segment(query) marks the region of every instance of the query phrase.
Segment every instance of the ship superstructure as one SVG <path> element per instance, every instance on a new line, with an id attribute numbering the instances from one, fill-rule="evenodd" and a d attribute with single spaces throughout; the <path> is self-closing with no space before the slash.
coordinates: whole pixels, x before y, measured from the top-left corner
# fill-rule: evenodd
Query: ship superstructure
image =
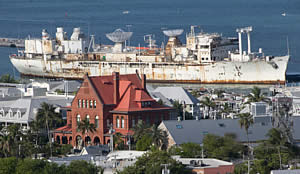
<path id="1" fill-rule="evenodd" d="M 81 79 L 87 72 L 90 76 L 109 75 L 114 71 L 122 73 L 133 73 L 137 72 L 145 74 L 149 81 L 164 82 L 214 83 L 284 83 L 289 56 L 273 57 L 264 56 L 261 50 L 257 53 L 251 52 L 250 33 L 253 27 L 242 28 L 237 30 L 239 38 L 228 38 L 216 33 L 195 32 L 195 28 L 193 25 L 190 32 L 186 34 L 187 44 L 182 44 L 178 37 L 183 33 L 183 29 L 167 30 L 163 31 L 169 38 L 168 43 L 161 48 L 153 47 L 155 42 L 149 37 L 151 47 L 129 47 L 124 43 L 132 36 L 133 32 L 125 32 L 120 29 L 106 35 L 115 45 L 98 45 L 94 43 L 94 38 L 92 37 L 89 42 L 79 28 L 74 28 L 72 36 L 68 38 L 62 27 L 57 28 L 56 36 L 53 40 L 49 35 L 46 30 L 42 30 L 42 39 L 25 39 L 25 51 L 19 51 L 18 55 L 11 55 L 10 59 L 12 63 L 22 75 L 55 78 Z M 242 50 L 242 43 L 241 39 L 242 33 L 247 33 L 248 37 L 248 52 Z"/>

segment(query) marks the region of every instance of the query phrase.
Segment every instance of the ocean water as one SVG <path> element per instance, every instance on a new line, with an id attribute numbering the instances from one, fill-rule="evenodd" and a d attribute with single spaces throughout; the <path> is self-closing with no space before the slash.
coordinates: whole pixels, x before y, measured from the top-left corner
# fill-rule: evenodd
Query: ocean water
<path id="1" fill-rule="evenodd" d="M 146 45 L 144 41 L 144 35 L 150 34 L 154 34 L 157 45 L 160 46 L 162 42 L 166 43 L 167 39 L 162 32 L 163 29 L 171 29 L 182 28 L 188 33 L 190 29 L 190 25 L 197 25 L 201 27 L 197 31 L 202 30 L 206 32 L 216 32 L 221 33 L 225 36 L 230 36 L 237 37 L 236 28 L 248 26 L 253 26 L 254 30 L 251 35 L 252 50 L 256 51 L 261 47 L 267 55 L 287 55 L 287 45 L 289 45 L 291 57 L 288 68 L 288 73 L 300 73 L 300 0 L 269 0 L 265 1 L 259 0 L 210 0 L 208 1 L 200 0 L 103 0 L 6 0 L 0 0 L 0 37 L 7 37 L 24 38 L 29 35 L 32 37 L 40 37 L 42 28 L 46 28 L 53 37 L 57 26 L 63 26 L 70 37 L 73 27 L 80 27 L 87 35 L 94 34 L 98 43 L 113 44 L 104 35 L 118 28 L 125 30 L 129 30 L 134 32 L 133 36 L 130 40 L 131 45 Z M 17 51 L 16 48 L 0 48 L 0 74 L 9 73 L 13 75 L 19 75 L 9 61 L 8 55 Z M 243 45 L 246 51 L 247 44 L 245 35 Z M 180 38 L 185 44 L 185 33 Z M 282 16 L 281 13 L 286 13 L 286 16 Z"/>

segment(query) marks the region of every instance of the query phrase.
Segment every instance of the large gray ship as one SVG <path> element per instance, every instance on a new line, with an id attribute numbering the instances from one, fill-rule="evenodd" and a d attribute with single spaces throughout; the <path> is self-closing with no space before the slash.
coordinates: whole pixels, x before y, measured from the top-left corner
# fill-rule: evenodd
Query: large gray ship
<path id="1" fill-rule="evenodd" d="M 18 51 L 17 54 L 10 55 L 11 62 L 22 75 L 52 78 L 82 79 L 87 72 L 91 76 L 111 75 L 114 71 L 122 74 L 135 73 L 145 74 L 148 80 L 153 82 L 196 83 L 210 83 L 215 84 L 219 83 L 260 84 L 282 84 L 286 82 L 286 72 L 289 59 L 289 55 L 279 57 L 265 56 L 261 49 L 257 52 L 252 52 L 250 38 L 251 27 L 237 29 L 238 38 L 228 38 L 216 33 L 211 33 L 195 32 L 195 27 L 191 25 L 191 31 L 186 34 L 186 44 L 182 44 L 177 37 L 183 33 L 182 29 L 167 30 L 163 33 L 169 37 L 168 43 L 158 48 L 150 35 L 146 35 L 144 39 L 150 45 L 147 47 L 134 47 L 126 45 L 133 33 L 124 31 L 120 29 L 105 35 L 116 44 L 112 45 L 98 45 L 94 43 L 94 37 L 88 40 L 79 28 L 74 28 L 72 35 L 69 40 L 66 33 L 61 27 L 57 28 L 56 36 L 52 39 L 45 29 L 42 33 L 42 39 L 25 39 L 25 50 Z M 242 51 L 242 35 L 246 33 L 248 40 L 248 51 Z"/>

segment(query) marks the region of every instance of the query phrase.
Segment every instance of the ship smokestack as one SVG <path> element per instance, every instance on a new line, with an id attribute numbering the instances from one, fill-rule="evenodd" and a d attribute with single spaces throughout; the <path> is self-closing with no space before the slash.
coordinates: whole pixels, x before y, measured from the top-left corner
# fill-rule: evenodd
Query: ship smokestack
<path id="1" fill-rule="evenodd" d="M 114 104 L 116 104 L 116 106 L 119 102 L 120 97 L 119 94 L 119 72 L 113 72 L 113 79 L 114 91 L 113 98 L 114 96 L 113 100 L 114 98 Z"/>

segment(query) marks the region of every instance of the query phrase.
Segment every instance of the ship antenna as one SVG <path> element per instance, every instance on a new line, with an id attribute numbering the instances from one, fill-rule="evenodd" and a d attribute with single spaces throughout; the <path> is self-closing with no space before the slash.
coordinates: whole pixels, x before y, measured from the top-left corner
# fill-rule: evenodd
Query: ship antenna
<path id="1" fill-rule="evenodd" d="M 287 51 L 288 55 L 290 55 L 289 40 L 288 35 L 287 37 L 287 49 L 288 53 Z"/>

